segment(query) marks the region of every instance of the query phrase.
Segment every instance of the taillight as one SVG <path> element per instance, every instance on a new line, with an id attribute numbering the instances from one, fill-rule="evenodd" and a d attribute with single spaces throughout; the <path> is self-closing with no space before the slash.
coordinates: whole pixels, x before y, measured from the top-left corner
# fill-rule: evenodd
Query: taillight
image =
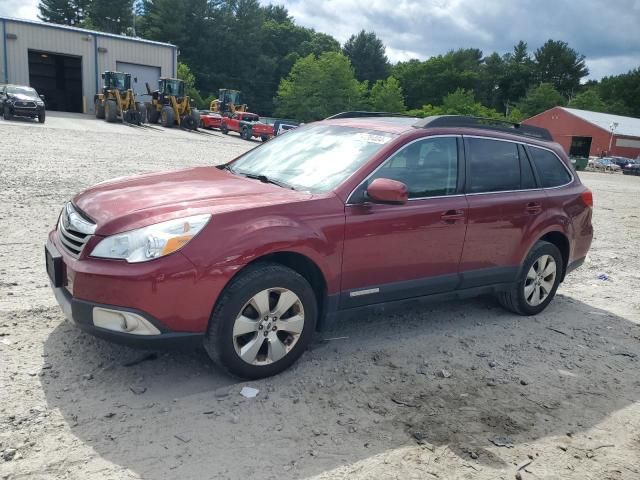
<path id="1" fill-rule="evenodd" d="M 593 207 L 593 196 L 592 192 L 588 189 L 583 192 L 582 191 L 581 197 L 583 201 L 587 206 L 592 207 Z"/>

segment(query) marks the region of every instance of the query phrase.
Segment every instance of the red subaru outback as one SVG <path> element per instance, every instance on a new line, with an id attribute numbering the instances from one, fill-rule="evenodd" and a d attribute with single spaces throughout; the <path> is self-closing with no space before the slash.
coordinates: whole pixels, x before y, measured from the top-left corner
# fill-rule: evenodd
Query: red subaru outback
<path id="1" fill-rule="evenodd" d="M 565 275 L 584 261 L 592 240 L 592 194 L 581 183 L 564 152 L 543 129 L 454 116 L 418 119 L 351 112 L 295 129 L 248 152 L 225 165 L 138 176 L 99 184 L 82 192 L 65 205 L 46 246 L 47 268 L 57 300 L 68 317 L 84 330 L 109 340 L 152 346 L 170 343 L 202 343 L 213 359 L 236 376 L 255 378 L 276 374 L 291 365 L 308 345 L 315 330 L 338 317 L 367 309 L 429 299 L 461 298 L 493 292 L 505 308 L 522 315 L 536 315 L 548 306 Z"/>

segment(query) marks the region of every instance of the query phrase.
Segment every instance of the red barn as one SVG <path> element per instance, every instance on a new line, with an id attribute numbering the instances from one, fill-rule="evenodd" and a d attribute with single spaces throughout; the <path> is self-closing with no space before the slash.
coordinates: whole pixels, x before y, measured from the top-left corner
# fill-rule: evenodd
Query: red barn
<path id="1" fill-rule="evenodd" d="M 610 155 L 637 158 L 640 154 L 640 119 L 562 107 L 555 107 L 521 122 L 522 123 L 546 128 L 551 134 L 554 140 L 561 145 L 570 156 L 593 156 Z"/>

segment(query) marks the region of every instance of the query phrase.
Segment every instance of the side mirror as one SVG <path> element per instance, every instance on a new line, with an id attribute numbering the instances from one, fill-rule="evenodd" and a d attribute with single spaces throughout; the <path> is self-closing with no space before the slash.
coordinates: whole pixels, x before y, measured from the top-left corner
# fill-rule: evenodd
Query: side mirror
<path id="1" fill-rule="evenodd" d="M 43 102 L 44 100 L 45 102 L 45 95 L 39 95 L 39 96 Z"/>
<path id="2" fill-rule="evenodd" d="M 407 186 L 403 183 L 395 180 L 383 178 L 379 178 L 372 181 L 368 187 L 366 192 L 368 197 L 372 202 L 390 204 L 405 204 L 408 200 L 408 193 Z"/>

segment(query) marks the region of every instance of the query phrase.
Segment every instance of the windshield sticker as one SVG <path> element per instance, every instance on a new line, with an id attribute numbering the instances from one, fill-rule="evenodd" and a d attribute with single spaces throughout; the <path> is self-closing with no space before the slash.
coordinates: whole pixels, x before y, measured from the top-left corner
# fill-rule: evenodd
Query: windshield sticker
<path id="1" fill-rule="evenodd" d="M 369 143 L 384 144 L 388 143 L 391 139 L 391 137 L 381 135 L 377 135 L 368 133 L 359 133 L 355 136 L 358 140 Z"/>

